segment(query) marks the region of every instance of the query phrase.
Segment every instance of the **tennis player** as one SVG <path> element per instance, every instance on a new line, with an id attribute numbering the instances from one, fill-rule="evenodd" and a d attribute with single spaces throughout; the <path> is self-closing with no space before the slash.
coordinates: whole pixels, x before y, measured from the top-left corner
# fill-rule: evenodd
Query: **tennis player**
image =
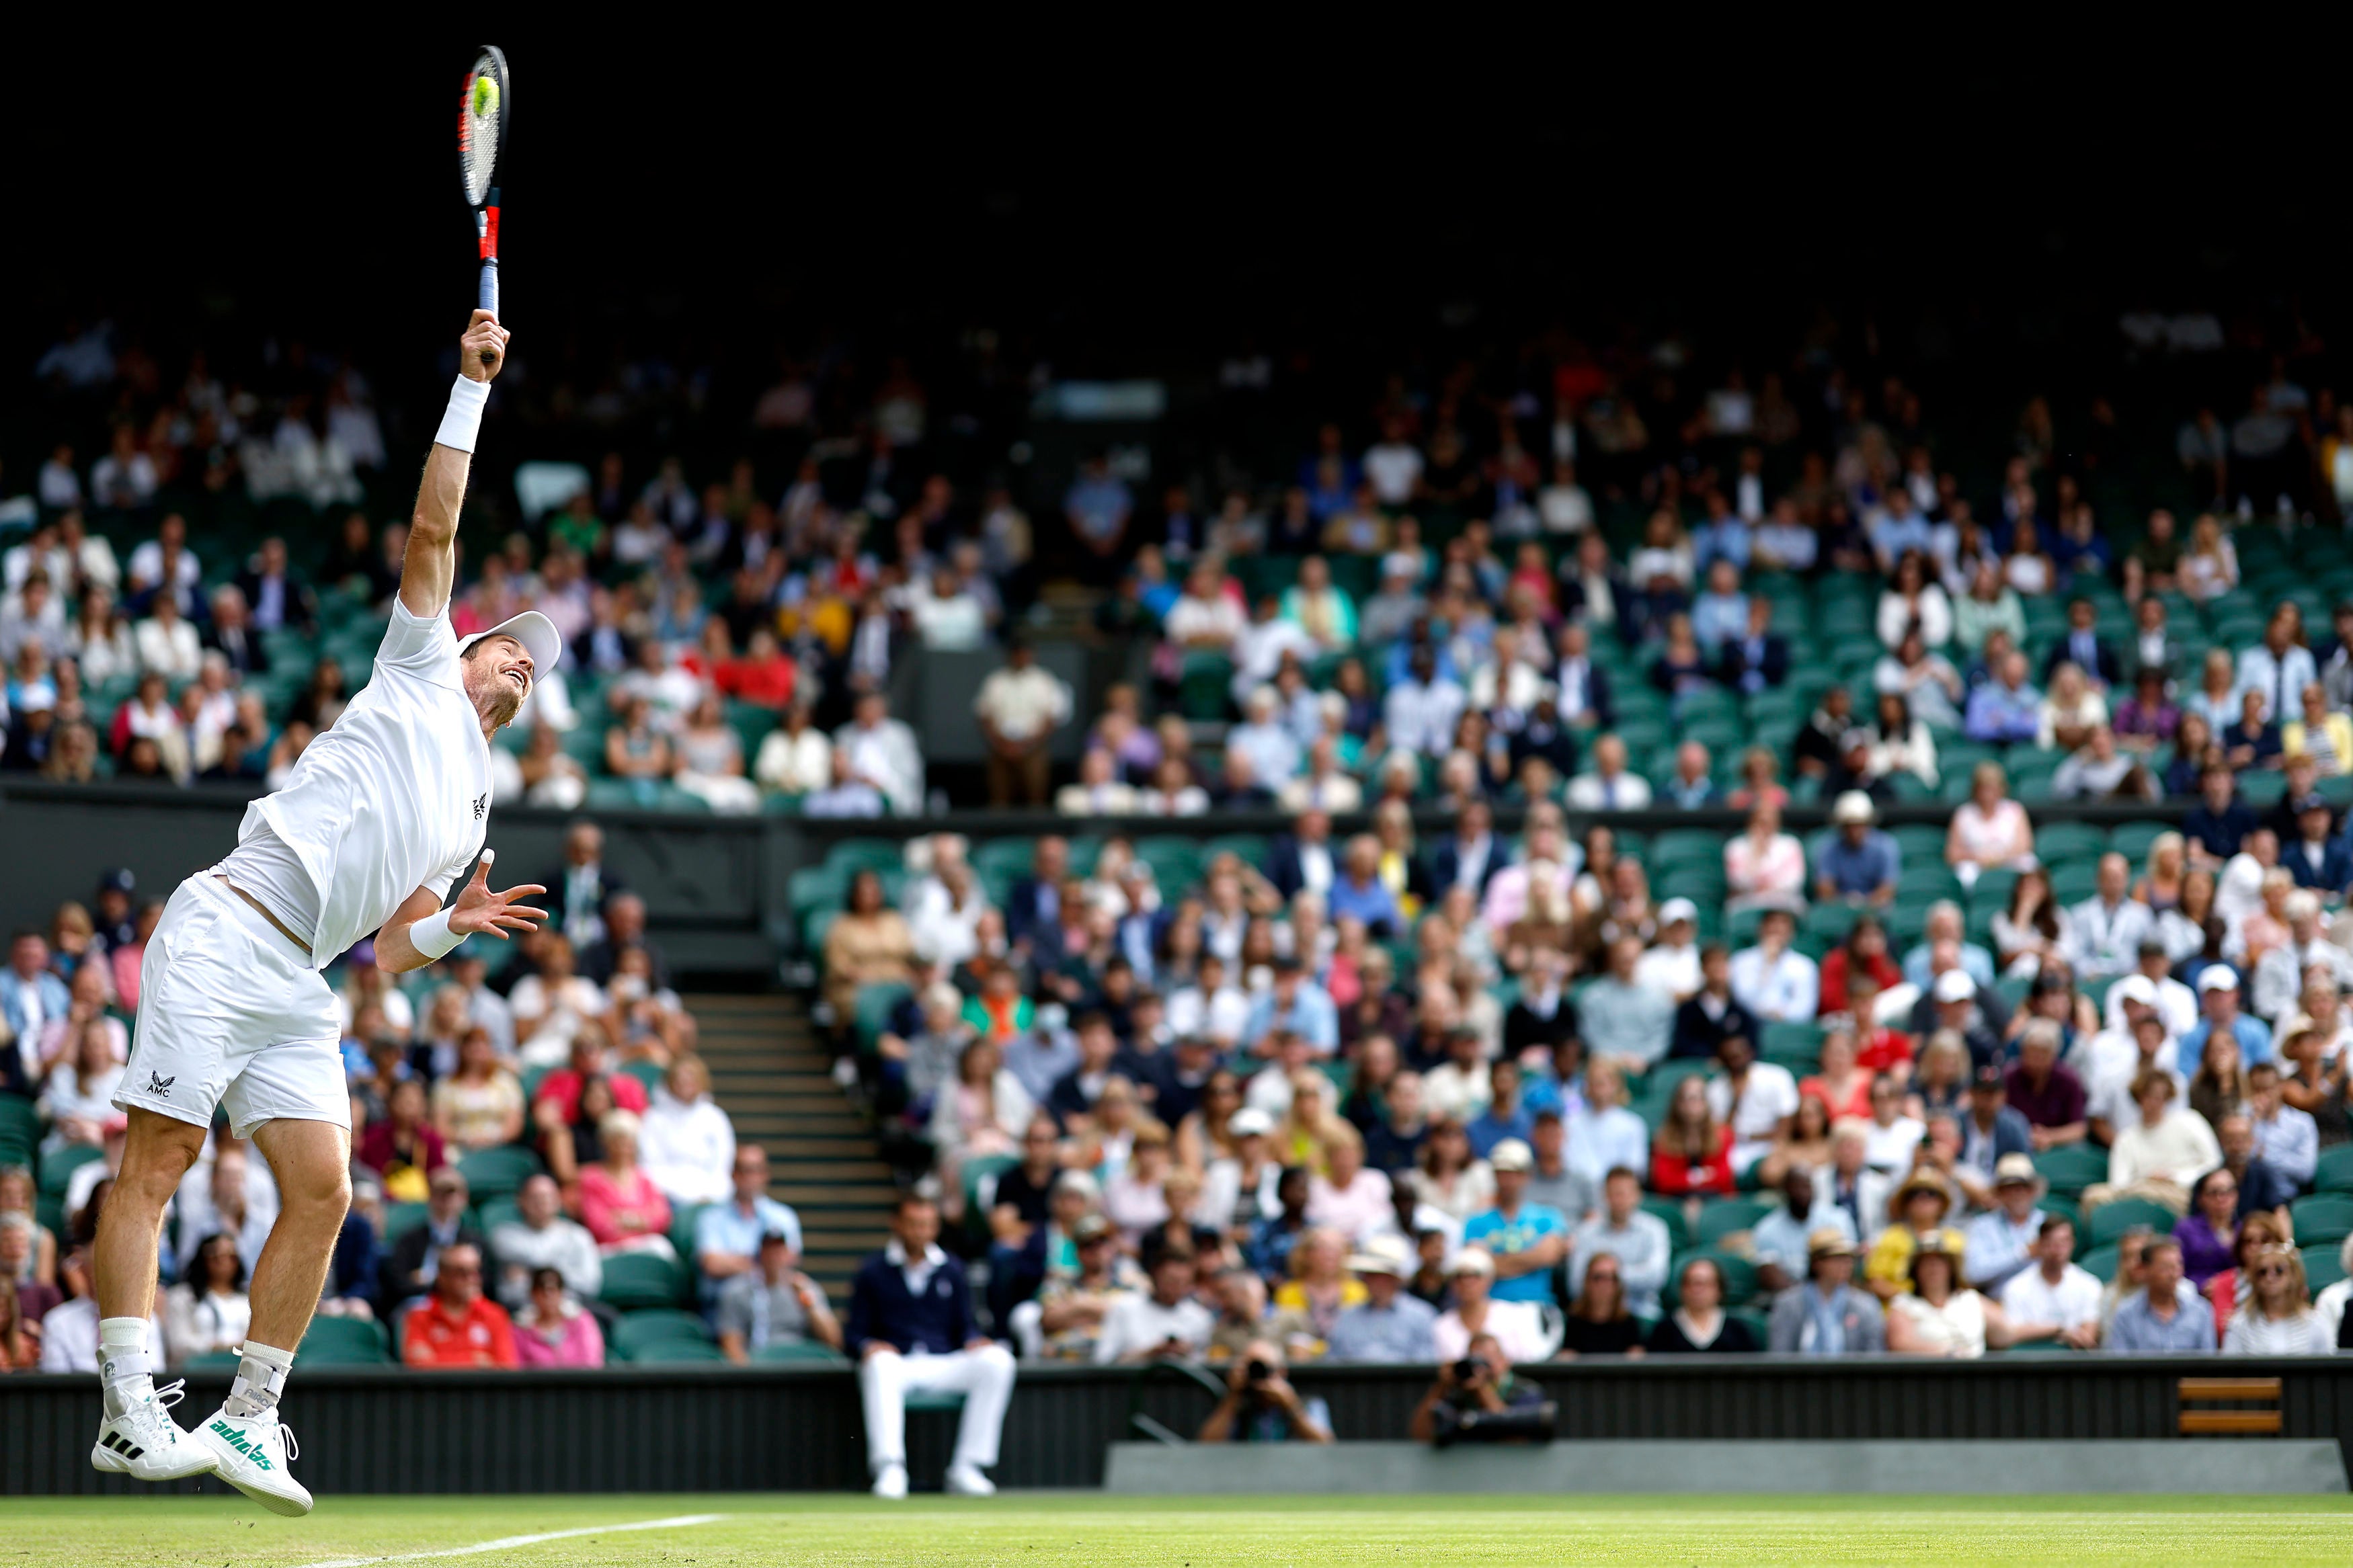
<path id="1" fill-rule="evenodd" d="M 287 1472 L 295 1447 L 278 1413 L 284 1384 L 318 1300 L 349 1202 L 350 1118 L 336 1002 L 320 972 L 371 932 L 378 968 L 397 973 L 429 965 L 470 934 L 533 931 L 544 913 L 516 902 L 544 891 L 533 884 L 491 892 L 484 842 L 491 792 L 490 737 L 516 715 L 539 672 L 561 658 L 561 635 L 546 616 L 529 611 L 460 644 L 448 619 L 459 518 L 482 409 L 510 336 L 487 311 L 476 310 L 461 339 L 460 374 L 425 468 L 397 595 L 370 682 L 303 753 L 282 788 L 249 806 L 232 853 L 176 889 L 144 952 L 136 1042 L 113 1104 L 129 1113 L 128 1138 L 119 1176 L 100 1220 L 96 1260 L 104 1413 L 91 1463 L 98 1468 L 156 1481 L 213 1471 L 280 1515 L 307 1514 L 313 1500 Z M 251 1278 L 252 1320 L 230 1395 L 218 1412 L 185 1434 L 166 1412 L 183 1385 L 156 1389 L 149 1335 L 164 1211 L 201 1150 L 217 1104 L 270 1163 L 282 1206 Z M 479 854 L 480 867 L 445 910 L 448 889 Z"/>

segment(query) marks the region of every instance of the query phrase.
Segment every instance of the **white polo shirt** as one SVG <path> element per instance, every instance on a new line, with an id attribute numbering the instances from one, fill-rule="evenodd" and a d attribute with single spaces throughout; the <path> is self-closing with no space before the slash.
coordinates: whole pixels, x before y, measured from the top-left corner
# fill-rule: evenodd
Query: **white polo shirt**
<path id="1" fill-rule="evenodd" d="M 307 746 L 283 788 L 251 804 L 241 824 L 238 846 L 218 869 L 265 903 L 290 929 L 310 940 L 312 969 L 323 969 L 361 939 L 370 935 L 416 890 L 429 887 L 440 899 L 480 851 L 485 839 L 491 786 L 488 749 L 477 713 L 463 689 L 456 637 L 447 615 L 419 618 L 396 601 L 369 681 L 332 726 Z"/>
<path id="2" fill-rule="evenodd" d="M 2065 1329 L 2099 1321 L 2104 1291 L 2098 1279 L 2073 1263 L 2067 1264 L 2057 1286 L 2044 1279 L 2040 1263 L 2032 1263 L 2006 1282 L 2000 1299 L 2004 1310 L 2015 1323 L 2055 1323 Z"/>

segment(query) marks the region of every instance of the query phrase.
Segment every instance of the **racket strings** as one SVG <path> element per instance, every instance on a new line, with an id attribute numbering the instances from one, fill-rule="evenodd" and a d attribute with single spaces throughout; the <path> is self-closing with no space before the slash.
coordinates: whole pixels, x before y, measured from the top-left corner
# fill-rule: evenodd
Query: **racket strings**
<path id="1" fill-rule="evenodd" d="M 487 56 L 468 77 L 461 103 L 461 157 L 470 200 L 478 206 L 485 200 L 497 169 L 501 124 L 500 101 L 504 89 Z"/>

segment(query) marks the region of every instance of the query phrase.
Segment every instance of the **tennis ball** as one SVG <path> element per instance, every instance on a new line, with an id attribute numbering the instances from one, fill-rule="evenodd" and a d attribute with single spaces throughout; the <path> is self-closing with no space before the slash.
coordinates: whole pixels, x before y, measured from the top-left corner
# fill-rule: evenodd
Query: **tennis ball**
<path id="1" fill-rule="evenodd" d="M 472 112 L 477 119 L 488 119 L 496 113 L 501 91 L 495 79 L 486 74 L 476 76 L 471 93 Z"/>

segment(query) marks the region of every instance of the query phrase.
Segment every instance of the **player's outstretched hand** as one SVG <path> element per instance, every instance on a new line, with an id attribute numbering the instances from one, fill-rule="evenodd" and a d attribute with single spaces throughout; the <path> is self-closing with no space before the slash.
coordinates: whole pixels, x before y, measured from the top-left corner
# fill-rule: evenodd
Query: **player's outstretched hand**
<path id="1" fill-rule="evenodd" d="M 511 931 L 531 931 L 549 917 L 545 910 L 519 904 L 515 900 L 543 894 L 547 889 L 537 884 L 522 884 L 495 893 L 487 887 L 487 877 L 494 856 L 486 851 L 448 913 L 449 930 L 468 935 L 483 932 L 509 941 Z"/>
<path id="2" fill-rule="evenodd" d="M 494 379 L 502 365 L 510 333 L 497 322 L 491 312 L 478 309 L 472 312 L 469 326 L 460 340 L 459 373 L 468 378 L 486 382 Z"/>

